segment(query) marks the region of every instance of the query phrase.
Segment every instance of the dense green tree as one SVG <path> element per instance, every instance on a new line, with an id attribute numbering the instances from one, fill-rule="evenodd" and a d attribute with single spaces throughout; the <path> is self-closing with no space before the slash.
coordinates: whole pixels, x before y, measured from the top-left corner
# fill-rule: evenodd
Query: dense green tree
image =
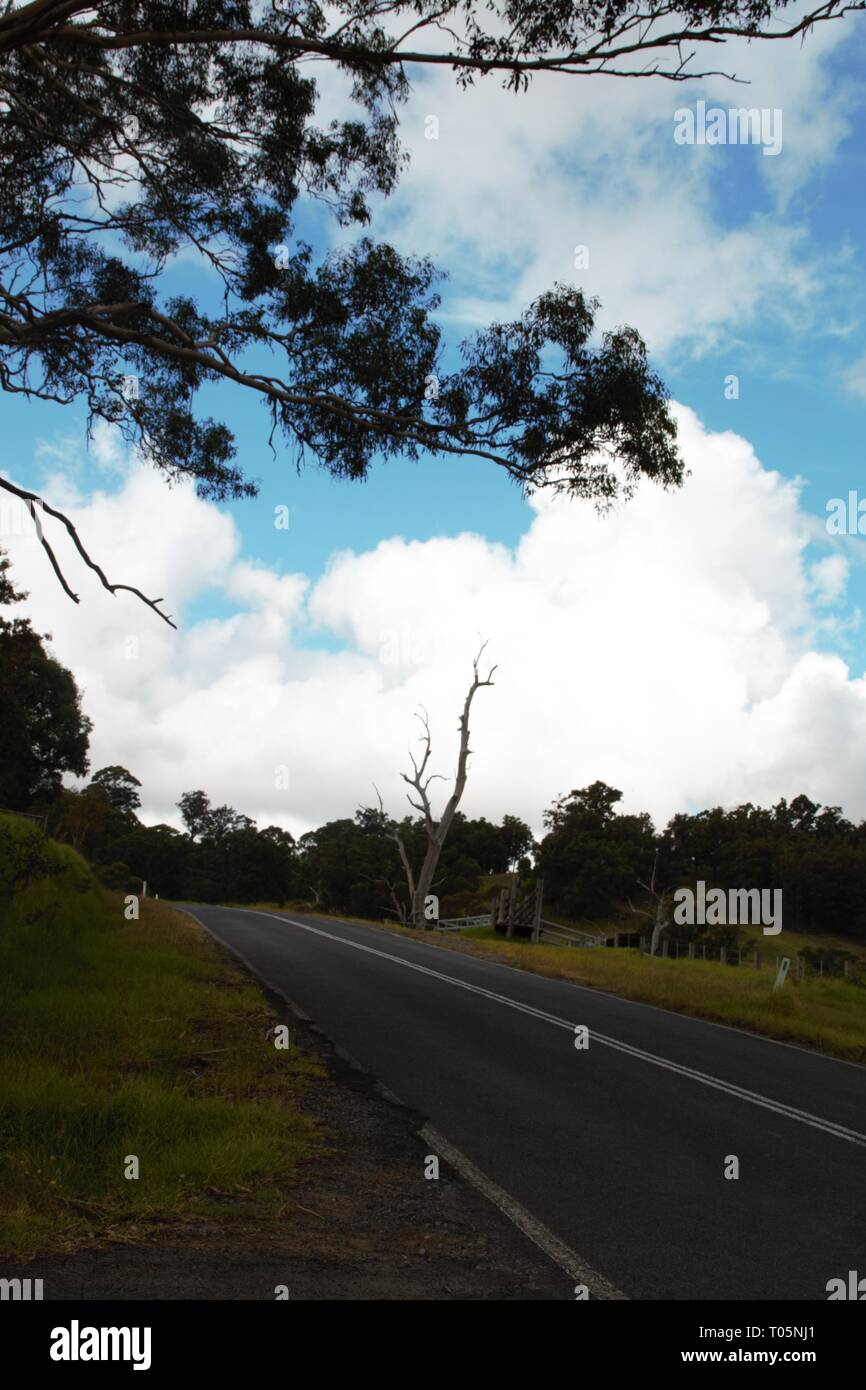
<path id="1" fill-rule="evenodd" d="M 91 788 L 100 790 L 112 808 L 124 818 L 134 817 L 136 811 L 140 808 L 141 800 L 139 793 L 140 781 L 124 767 L 117 765 L 112 765 L 101 769 L 94 773 L 89 784 Z"/>
<path id="2" fill-rule="evenodd" d="M 101 849 L 110 825 L 112 808 L 99 789 L 86 789 L 81 792 L 62 787 L 48 814 L 48 829 L 55 838 L 68 842 L 77 851 L 92 859 L 102 859 Z"/>
<path id="3" fill-rule="evenodd" d="M 326 823 L 315 831 L 301 836 L 299 842 L 298 880 L 302 894 L 317 905 L 366 916 L 382 916 L 387 907 L 392 905 L 392 889 L 405 893 L 396 846 L 376 820 L 378 813 L 365 809 L 358 812 L 354 820 L 348 818 Z"/>
<path id="4" fill-rule="evenodd" d="M 220 842 L 219 858 L 213 862 L 211 871 L 219 887 L 219 897 L 224 901 L 284 903 L 295 886 L 295 863 L 286 843 L 275 837 L 272 832 L 259 832 L 251 822 L 229 831 Z"/>
<path id="5" fill-rule="evenodd" d="M 36 803 L 45 808 L 59 795 L 63 774 L 85 775 L 91 722 L 82 711 L 80 694 L 72 674 L 52 656 L 45 646 L 51 636 L 37 634 L 25 617 L 7 617 L 0 611 L 0 806 L 26 812 Z M 22 601 L 26 596 L 15 590 L 8 573 L 8 559 L 0 551 L 0 604 L 5 608 Z"/>
<path id="6" fill-rule="evenodd" d="M 618 815 L 615 811 L 623 793 L 599 780 L 588 786 L 558 799 L 544 815 L 546 831 L 539 848 L 539 869 L 544 879 L 546 896 L 563 912 L 576 918 L 605 916 L 623 903 L 641 879 L 650 880 L 657 842 L 649 815 Z"/>
<path id="7" fill-rule="evenodd" d="M 788 803 L 784 798 L 771 808 L 760 808 L 748 803 L 729 809 L 717 807 L 691 815 L 678 814 L 670 821 L 664 836 L 669 863 L 678 883 L 689 887 L 701 878 L 710 886 L 724 888 L 761 887 L 782 889 L 784 926 L 801 931 L 829 931 L 866 936 L 866 824 L 856 827 L 835 806 L 822 806 L 801 794 Z"/>
<path id="8" fill-rule="evenodd" d="M 505 870 L 513 869 L 519 862 L 527 858 L 535 848 L 534 837 L 528 824 L 515 816 L 507 814 L 503 816 L 500 831 L 500 837 L 505 861 L 503 866 Z"/>
<path id="9" fill-rule="evenodd" d="M 11 563 L 6 552 L 0 551 L 0 607 L 23 601 L 27 597 L 24 593 L 16 589 L 11 576 Z"/>
<path id="10" fill-rule="evenodd" d="M 203 833 L 207 824 L 210 811 L 210 803 L 207 794 L 201 790 L 184 793 L 181 797 L 178 804 L 182 819 L 190 836 L 193 840 Z"/>
<path id="11" fill-rule="evenodd" d="M 0 14 L 0 386 L 24 396 L 86 403 L 90 417 L 116 422 L 169 477 L 190 476 L 213 499 L 249 496 L 257 485 L 237 466 L 232 432 L 199 408 L 203 387 L 256 394 L 297 459 L 311 455 L 336 476 L 364 478 L 374 458 L 465 455 L 486 459 L 525 488 L 548 486 L 607 501 L 643 477 L 676 486 L 684 476 L 665 387 L 650 366 L 640 334 L 628 326 L 594 337 L 597 303 L 566 284 L 543 293 L 517 320 L 483 329 L 460 345 L 459 366 L 445 365 L 435 267 L 365 236 L 318 261 L 295 230 L 304 198 L 327 206 L 343 225 L 363 229 L 376 200 L 392 193 L 403 165 L 398 116 L 414 71 L 445 65 L 463 84 L 493 72 L 517 91 L 538 71 L 683 79 L 702 75 L 691 55 L 696 42 L 709 40 L 715 50 L 737 34 L 777 41 L 861 5 L 830 2 L 784 22 L 787 0 L 745 0 L 651 5 L 591 0 L 382 0 L 340 0 L 324 9 L 314 0 L 122 0 L 29 0 Z M 318 90 L 309 59 L 342 72 L 354 110 L 325 124 L 317 121 Z M 172 284 L 166 267 L 180 255 L 195 255 L 216 274 L 219 293 L 202 300 Z M 106 588 L 118 588 L 88 555 L 67 518 L 46 503 L 41 516 L 65 525 Z M 33 502 L 36 496 L 1 478 L 0 487 Z M 48 547 L 47 556 L 70 596 L 74 594 Z"/>
<path id="12" fill-rule="evenodd" d="M 166 823 L 153 826 L 138 825 L 120 836 L 104 853 L 107 862 L 121 861 L 133 879 L 147 882 L 149 892 L 165 898 L 183 898 L 187 896 L 192 864 L 191 841 L 180 832 Z"/>

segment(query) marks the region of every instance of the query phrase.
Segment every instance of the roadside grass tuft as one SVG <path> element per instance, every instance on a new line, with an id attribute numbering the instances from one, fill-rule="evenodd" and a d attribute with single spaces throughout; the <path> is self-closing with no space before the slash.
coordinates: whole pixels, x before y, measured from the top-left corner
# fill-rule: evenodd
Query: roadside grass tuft
<path id="1" fill-rule="evenodd" d="M 0 1080 L 0 1255 L 23 1260 L 38 1251 L 69 1249 L 102 1236 L 128 1240 L 165 1221 L 275 1216 L 282 1208 L 297 1165 L 317 1152 L 324 1138 L 297 1105 L 320 1066 L 294 1048 L 277 1051 L 267 1033 L 277 1018 L 256 986 L 221 957 L 215 944 L 189 918 L 156 901 L 142 901 L 140 921 L 125 920 L 123 896 L 101 890 L 83 860 L 67 847 L 42 839 L 41 850 L 59 871 L 26 884 L 6 903 L 0 922 L 0 1046 L 4 1058 Z M 126 1179 L 123 1169 L 130 1154 L 139 1159 L 139 1179 Z"/>

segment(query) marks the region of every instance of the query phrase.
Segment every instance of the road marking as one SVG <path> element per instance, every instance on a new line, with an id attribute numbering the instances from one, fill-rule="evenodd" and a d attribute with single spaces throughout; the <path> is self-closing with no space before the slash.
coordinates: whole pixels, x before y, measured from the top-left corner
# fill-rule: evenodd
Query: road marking
<path id="1" fill-rule="evenodd" d="M 591 1028 L 589 1036 L 594 1042 L 723 1092 L 735 1098 L 761 1107 L 787 1118 L 866 1148 L 866 1135 L 849 1128 L 764 1096 L 603 1034 Z M 256 915 L 284 922 L 348 948 L 364 952 L 434 978 L 572 1032 L 575 1024 L 538 1008 L 393 954 L 339 936 L 288 917 L 256 910 Z"/>
<path id="2" fill-rule="evenodd" d="M 525 1235 L 549 1258 L 560 1267 L 575 1284 L 583 1283 L 595 1300 L 628 1300 L 628 1296 L 620 1291 L 592 1267 L 579 1257 L 519 1203 L 478 1169 L 468 1158 L 446 1140 L 431 1125 L 425 1125 L 420 1134 L 433 1150 L 486 1197 Z"/>
<path id="3" fill-rule="evenodd" d="M 427 1123 L 419 1132 L 421 1137 L 465 1179 L 490 1201 L 529 1239 L 573 1281 L 585 1285 L 594 1300 L 628 1300 L 628 1297 L 557 1237 L 525 1208 L 479 1169 L 459 1150 Z M 227 946 L 215 928 L 204 922 L 188 908 L 180 908 L 210 934 Z M 252 962 L 232 945 L 228 947 L 259 980 L 263 978 Z M 379 1080 L 376 1087 L 390 1102 L 402 1105 L 402 1101 Z M 280 921 L 292 920 L 256 910 L 256 915 L 271 916 Z M 309 1022 L 309 1017 L 288 1000 L 292 1008 Z M 313 932 L 318 930 L 301 923 L 291 922 Z M 331 937 L 338 942 L 343 938 Z"/>

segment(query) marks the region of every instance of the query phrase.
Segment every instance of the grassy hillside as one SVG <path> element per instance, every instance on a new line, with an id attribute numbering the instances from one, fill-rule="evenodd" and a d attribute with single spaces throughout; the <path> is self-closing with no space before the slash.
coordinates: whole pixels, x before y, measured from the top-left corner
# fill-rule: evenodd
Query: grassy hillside
<path id="1" fill-rule="evenodd" d="M 214 1212 L 259 1215 L 280 1210 L 297 1163 L 317 1148 L 315 1127 L 296 1105 L 316 1067 L 295 1050 L 276 1050 L 268 1033 L 276 1018 L 258 990 L 220 957 L 214 944 L 189 919 L 158 903 L 144 902 L 140 920 L 126 921 L 122 896 L 101 891 L 85 862 L 69 848 L 45 839 L 28 821 L 0 815 L 0 1210 L 0 1256 L 25 1257 L 39 1250 L 69 1248 L 106 1233 L 115 1238 L 181 1217 L 187 1221 Z M 139 1159 L 139 1179 L 124 1177 L 130 1155 Z"/>

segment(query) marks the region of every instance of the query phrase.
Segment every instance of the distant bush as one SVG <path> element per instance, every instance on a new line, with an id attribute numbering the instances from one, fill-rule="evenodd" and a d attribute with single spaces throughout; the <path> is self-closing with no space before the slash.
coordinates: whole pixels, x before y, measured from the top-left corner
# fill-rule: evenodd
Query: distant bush
<path id="1" fill-rule="evenodd" d="M 140 888 L 140 880 L 132 876 L 129 868 L 125 863 L 118 861 L 106 864 L 93 864 L 93 871 L 101 885 L 111 890 L 125 892 L 138 892 Z"/>

